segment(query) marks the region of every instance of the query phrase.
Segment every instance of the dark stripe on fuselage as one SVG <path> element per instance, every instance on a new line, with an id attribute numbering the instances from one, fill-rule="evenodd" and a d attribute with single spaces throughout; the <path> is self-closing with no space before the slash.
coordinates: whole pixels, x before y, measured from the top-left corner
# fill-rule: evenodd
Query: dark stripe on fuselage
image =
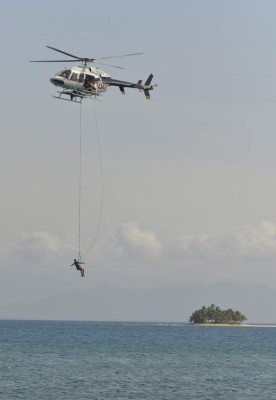
<path id="1" fill-rule="evenodd" d="M 139 84 L 124 81 L 116 80 L 113 79 L 108 77 L 102 77 L 102 80 L 103 82 L 112 86 L 130 87 L 131 88 L 139 88 L 143 85 L 137 85 Z"/>
<path id="2" fill-rule="evenodd" d="M 64 81 L 60 79 L 56 78 L 52 78 L 50 79 L 51 83 L 52 83 L 57 86 L 64 86 Z"/>

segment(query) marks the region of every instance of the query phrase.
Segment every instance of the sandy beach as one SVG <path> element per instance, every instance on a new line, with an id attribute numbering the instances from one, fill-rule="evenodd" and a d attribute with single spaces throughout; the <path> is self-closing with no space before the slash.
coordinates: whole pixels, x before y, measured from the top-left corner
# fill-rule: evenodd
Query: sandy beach
<path id="1" fill-rule="evenodd" d="M 215 324 L 207 323 L 205 324 L 193 324 L 191 325 L 200 326 L 212 326 L 229 327 L 249 327 L 266 328 L 276 328 L 276 324 Z"/>

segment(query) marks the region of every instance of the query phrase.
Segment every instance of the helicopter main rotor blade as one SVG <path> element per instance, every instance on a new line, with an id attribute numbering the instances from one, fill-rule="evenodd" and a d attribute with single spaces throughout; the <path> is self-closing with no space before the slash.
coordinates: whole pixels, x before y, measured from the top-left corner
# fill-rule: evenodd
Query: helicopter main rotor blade
<path id="1" fill-rule="evenodd" d="M 68 60 L 32 60 L 28 62 L 61 62 L 65 63 L 70 62 L 79 62 L 82 60 L 78 59 L 72 60 L 70 59 L 66 59 Z"/>
<path id="2" fill-rule="evenodd" d="M 80 60 L 81 60 L 84 58 L 76 56 L 66 52 L 60 50 L 50 46 L 45 46 L 48 48 L 61 53 L 69 56 L 70 57 Z"/>
<path id="3" fill-rule="evenodd" d="M 124 69 L 124 67 L 113 65 L 99 62 L 95 61 L 92 61 L 97 64 L 102 65 L 108 66 L 121 69 Z"/>
<path id="4" fill-rule="evenodd" d="M 70 62 L 77 62 L 81 61 L 82 62 L 86 65 L 90 62 L 94 63 L 98 61 L 98 60 L 102 60 L 116 58 L 131 56 L 139 55 L 144 53 L 138 52 L 140 53 L 131 53 L 122 55 L 118 55 L 105 57 L 96 58 L 80 57 L 74 55 L 58 49 L 51 46 L 45 46 L 48 48 L 58 52 L 66 55 L 74 59 L 62 60 L 33 60 L 29 62 L 61 62 L 65 63 Z M 108 64 L 101 63 L 99 62 L 98 64 L 109 66 L 121 69 L 125 69 L 124 68 L 119 66 Z"/>
<path id="5" fill-rule="evenodd" d="M 119 55 L 104 57 L 96 58 L 92 60 L 100 60 L 105 59 L 116 58 L 129 56 L 140 55 L 144 53 L 141 52 L 139 53 L 133 53 L 129 54 Z"/>
<path id="6" fill-rule="evenodd" d="M 64 63 L 73 62 L 78 62 L 83 61 L 79 59 L 73 60 L 69 59 L 67 60 L 31 60 L 28 62 L 37 63 L 46 63 L 50 62 L 51 63 L 60 62 Z M 121 69 L 124 69 L 124 67 L 118 66 L 113 65 L 99 62 L 97 62 L 97 64 L 102 65 L 109 66 Z M 92 62 L 91 60 L 90 62 Z"/>

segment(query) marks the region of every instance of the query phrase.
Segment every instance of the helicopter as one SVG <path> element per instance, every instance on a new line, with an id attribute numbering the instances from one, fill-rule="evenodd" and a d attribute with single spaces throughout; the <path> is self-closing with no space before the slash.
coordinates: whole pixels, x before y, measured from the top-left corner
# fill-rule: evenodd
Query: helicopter
<path id="1" fill-rule="evenodd" d="M 139 79 L 137 83 L 128 82 L 114 79 L 107 73 L 95 67 L 92 67 L 87 64 L 98 62 L 96 63 L 100 65 L 105 65 L 117 68 L 123 69 L 123 67 L 103 63 L 99 60 L 138 55 L 144 53 L 135 53 L 106 57 L 97 58 L 79 57 L 74 55 L 50 46 L 46 46 L 47 48 L 71 57 L 73 59 L 61 60 L 32 60 L 29 62 L 61 62 L 65 63 L 72 62 L 82 62 L 81 66 L 64 69 L 57 73 L 54 77 L 50 78 L 50 82 L 61 90 L 57 90 L 57 94 L 52 96 L 58 99 L 72 101 L 81 103 L 84 98 L 97 99 L 105 93 L 109 87 L 114 86 L 119 87 L 121 93 L 125 95 L 125 88 L 132 88 L 137 89 L 141 92 L 144 92 L 146 98 L 150 100 L 150 91 L 158 85 L 152 83 L 153 74 L 149 75 L 144 84 Z"/>

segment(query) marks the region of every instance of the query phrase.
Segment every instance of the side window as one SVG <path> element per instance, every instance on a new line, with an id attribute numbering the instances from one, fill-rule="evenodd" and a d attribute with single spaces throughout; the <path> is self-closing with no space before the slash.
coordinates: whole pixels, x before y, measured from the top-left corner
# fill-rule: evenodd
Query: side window
<path id="1" fill-rule="evenodd" d="M 65 72 L 64 70 L 64 75 L 63 76 L 68 79 L 69 79 L 69 78 L 71 71 L 70 70 L 66 70 Z"/>
<path id="2" fill-rule="evenodd" d="M 81 82 L 81 84 L 84 80 L 84 75 L 82 72 L 79 76 L 79 82 Z"/>
<path id="3" fill-rule="evenodd" d="M 70 78 L 71 80 L 76 81 L 78 77 L 78 74 L 74 72 L 73 72 Z"/>

